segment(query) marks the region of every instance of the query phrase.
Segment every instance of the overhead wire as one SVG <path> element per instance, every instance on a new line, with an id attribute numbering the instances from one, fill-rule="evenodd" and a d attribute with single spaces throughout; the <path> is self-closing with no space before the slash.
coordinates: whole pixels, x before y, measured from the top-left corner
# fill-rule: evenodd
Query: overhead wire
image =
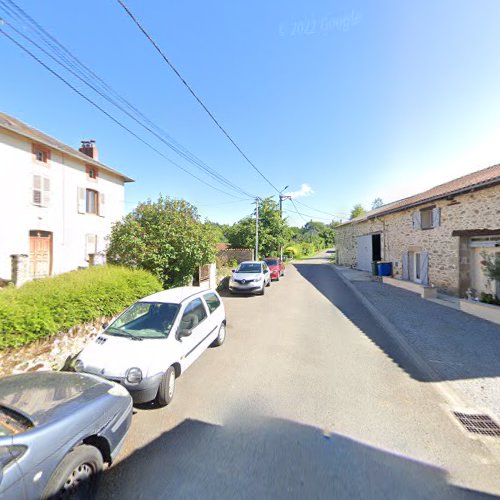
<path id="1" fill-rule="evenodd" d="M 194 174 L 187 169 L 172 160 L 121 122 L 71 84 L 54 70 L 47 65 L 33 53 L 0 27 L 0 33 L 7 37 L 12 42 L 36 61 L 54 76 L 68 86 L 72 90 L 94 107 L 100 111 L 116 124 L 133 136 L 138 140 L 161 156 L 175 166 L 194 178 L 206 185 L 229 196 L 235 197 L 234 195 L 223 190 L 207 182 Z"/>
<path id="2" fill-rule="evenodd" d="M 275 191 L 279 193 L 279 191 L 276 187 L 252 161 L 247 156 L 240 147 L 203 102 L 193 89 L 165 54 L 164 52 L 153 38 L 142 25 L 123 0 L 116 0 L 139 29 L 154 47 L 163 59 L 181 81 L 195 99 L 208 115 L 211 119 L 243 157 L 253 168 Z"/>
<path id="3" fill-rule="evenodd" d="M 297 200 L 295 202 L 311 210 L 318 211 L 316 212 L 321 213 L 332 216 L 333 217 L 345 217 L 349 215 L 346 213 L 341 213 L 339 212 L 335 214 L 330 212 L 328 212 L 321 210 L 317 209 L 306 204 Z"/>
<path id="4" fill-rule="evenodd" d="M 7 23 L 10 28 L 40 50 L 103 98 L 120 110 L 182 157 L 210 176 L 215 180 L 250 198 L 255 197 L 239 187 L 207 165 L 181 145 L 159 127 L 157 126 L 135 107 L 119 95 L 116 91 L 76 58 L 61 44 L 57 40 L 11 0 L 6 0 L 19 10 L 20 14 L 15 12 L 5 4 L 4 0 L 0 0 L 0 5 L 8 12 L 22 22 L 27 21 L 36 27 L 36 31 L 57 54 L 65 60 L 63 62 L 18 29 L 11 23 Z M 112 98 L 87 80 L 87 76 L 80 68 L 85 69 L 99 82 L 116 96 L 122 102 L 149 124 L 169 139 L 166 139 L 153 130 Z M 47 41 L 47 37 L 51 39 L 67 54 L 79 64 L 77 65 L 71 61 L 53 44 Z M 33 27 L 27 26 L 35 31 Z M 21 15 L 25 16 L 24 20 Z"/>

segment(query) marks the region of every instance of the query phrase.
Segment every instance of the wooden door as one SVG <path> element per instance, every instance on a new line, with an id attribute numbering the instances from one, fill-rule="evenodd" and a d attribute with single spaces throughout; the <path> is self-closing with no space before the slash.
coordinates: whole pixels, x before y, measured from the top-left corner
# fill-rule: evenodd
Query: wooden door
<path id="1" fill-rule="evenodd" d="M 30 231 L 30 276 L 34 279 L 50 276 L 52 268 L 52 233 L 44 231 Z"/>

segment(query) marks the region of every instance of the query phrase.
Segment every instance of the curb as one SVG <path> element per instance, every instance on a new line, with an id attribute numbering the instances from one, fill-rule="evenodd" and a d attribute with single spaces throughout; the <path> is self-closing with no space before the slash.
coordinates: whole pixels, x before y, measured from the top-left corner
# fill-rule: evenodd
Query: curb
<path id="1" fill-rule="evenodd" d="M 364 294 L 361 293 L 350 280 L 345 277 L 342 272 L 338 270 L 334 264 L 331 265 L 337 275 L 356 296 L 379 324 L 408 356 L 414 361 L 420 371 L 433 380 L 438 380 L 441 378 L 437 371 L 420 355 L 416 349 L 411 346 L 401 334 L 398 328 L 369 301 Z M 445 382 L 433 382 L 434 385 L 453 406 L 463 408 L 470 407 L 450 385 Z"/>

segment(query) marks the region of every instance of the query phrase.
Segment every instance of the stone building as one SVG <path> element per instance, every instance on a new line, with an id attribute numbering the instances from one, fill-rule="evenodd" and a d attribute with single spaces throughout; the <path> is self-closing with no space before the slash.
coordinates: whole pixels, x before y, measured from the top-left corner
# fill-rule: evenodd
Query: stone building
<path id="1" fill-rule="evenodd" d="M 393 277 L 427 285 L 434 285 L 441 291 L 464 297 L 469 289 L 478 294 L 482 292 L 500 295 L 500 283 L 488 280 L 482 264 L 485 254 L 500 260 L 500 165 L 496 165 L 459 178 L 410 197 L 380 207 L 337 227 L 336 243 L 338 264 L 370 271 L 372 261 L 385 261 L 393 263 Z"/>

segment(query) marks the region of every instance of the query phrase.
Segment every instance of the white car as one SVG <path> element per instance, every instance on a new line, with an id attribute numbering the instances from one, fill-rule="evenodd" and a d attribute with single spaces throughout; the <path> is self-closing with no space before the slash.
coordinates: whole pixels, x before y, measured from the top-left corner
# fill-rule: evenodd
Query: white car
<path id="1" fill-rule="evenodd" d="M 266 286 L 270 286 L 271 282 L 271 273 L 265 261 L 246 261 L 241 263 L 236 270 L 234 270 L 229 282 L 229 289 L 230 293 L 250 293 L 264 295 Z"/>
<path id="2" fill-rule="evenodd" d="M 89 345 L 80 353 L 75 363 L 75 370 L 94 374 L 119 383 L 128 389 L 135 403 L 143 403 L 155 400 L 159 406 L 168 405 L 173 398 L 176 378 L 182 373 L 212 344 L 219 346 L 223 344 L 226 336 L 226 318 L 223 302 L 215 290 L 210 289 L 202 290 L 196 287 L 181 287 L 160 292 L 142 299 L 127 309 L 114 321 Z"/>

